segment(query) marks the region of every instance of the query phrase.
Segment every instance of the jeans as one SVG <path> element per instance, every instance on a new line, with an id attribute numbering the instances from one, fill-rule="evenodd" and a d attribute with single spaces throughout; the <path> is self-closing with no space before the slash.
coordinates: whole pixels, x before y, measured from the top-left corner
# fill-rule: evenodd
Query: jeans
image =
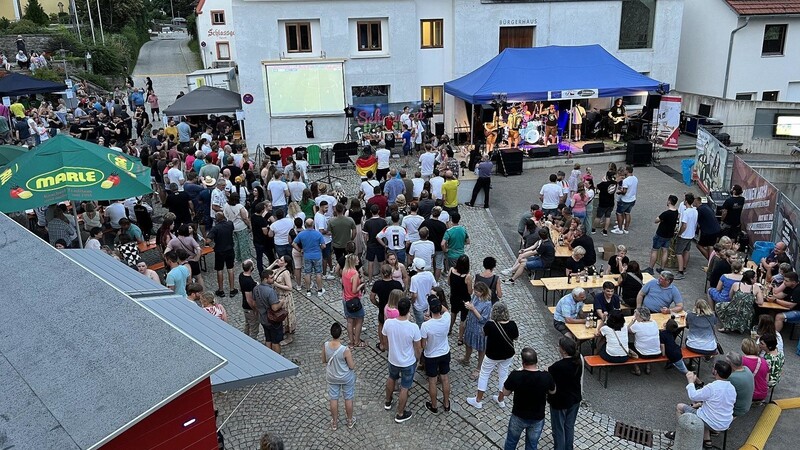
<path id="1" fill-rule="evenodd" d="M 276 244 L 275 249 L 277 257 L 279 258 L 283 256 L 287 255 L 291 256 L 291 252 L 292 248 L 291 244 L 281 245 Z"/>
<path id="2" fill-rule="evenodd" d="M 498 371 L 498 391 L 502 391 L 505 382 L 509 374 L 509 369 L 514 358 L 510 358 L 503 360 L 495 360 L 485 357 L 481 365 L 479 378 L 478 381 L 478 390 L 480 391 L 487 392 L 488 382 L 491 375 L 496 367 Z"/>
<path id="3" fill-rule="evenodd" d="M 528 420 L 522 419 L 512 414 L 509 421 L 507 436 L 505 441 L 504 450 L 516 450 L 518 442 L 524 430 L 526 433 L 526 439 L 525 450 L 537 450 L 538 446 L 538 442 L 542 432 L 544 424 L 544 419 L 538 420 Z"/>
<path id="4" fill-rule="evenodd" d="M 256 257 L 256 263 L 258 270 L 259 277 L 262 271 L 263 273 L 264 267 L 263 259 L 266 252 L 266 247 L 262 245 L 258 244 L 254 244 L 254 246 Z"/>
<path id="5" fill-rule="evenodd" d="M 253 339 L 258 340 L 260 325 L 259 314 L 257 310 L 251 310 L 243 309 L 245 321 L 243 332 Z"/>
<path id="6" fill-rule="evenodd" d="M 574 447 L 574 428 L 580 403 L 577 403 L 565 409 L 558 409 L 550 408 L 551 416 L 551 424 L 555 450 L 572 450 Z"/>
<path id="7" fill-rule="evenodd" d="M 412 307 L 413 314 L 415 321 L 415 322 L 421 329 L 421 326 L 424 321 L 424 315 L 426 311 L 424 310 L 421 311 L 416 309 Z"/>

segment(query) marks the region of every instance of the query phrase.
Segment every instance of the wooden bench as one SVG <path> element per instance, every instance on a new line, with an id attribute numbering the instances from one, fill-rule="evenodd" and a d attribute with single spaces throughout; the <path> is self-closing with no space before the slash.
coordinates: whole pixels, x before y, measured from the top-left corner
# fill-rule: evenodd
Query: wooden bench
<path id="1" fill-rule="evenodd" d="M 603 384 L 604 388 L 607 388 L 609 373 L 612 368 L 623 366 L 631 366 L 635 364 L 646 363 L 653 363 L 668 362 L 668 358 L 663 355 L 657 358 L 646 358 L 629 359 L 625 362 L 621 363 L 612 363 L 603 359 L 598 355 L 584 356 L 584 362 L 592 375 L 594 367 L 598 369 L 598 376 Z M 682 352 L 683 359 L 697 360 L 698 376 L 700 372 L 700 363 L 707 355 L 696 353 L 687 348 L 683 347 Z M 602 375 L 602 369 L 606 369 L 606 373 L 604 381 Z"/>
<path id="2" fill-rule="evenodd" d="M 207 265 L 205 259 L 206 255 L 213 253 L 214 251 L 213 247 L 203 247 L 201 251 L 200 266 L 202 271 L 207 271 Z M 163 260 L 148 266 L 148 268 L 154 271 L 165 270 L 165 263 Z"/>

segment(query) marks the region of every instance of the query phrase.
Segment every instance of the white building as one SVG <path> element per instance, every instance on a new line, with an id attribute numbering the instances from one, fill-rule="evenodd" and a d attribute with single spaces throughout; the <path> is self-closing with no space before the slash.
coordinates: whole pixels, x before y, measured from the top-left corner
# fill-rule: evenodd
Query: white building
<path id="1" fill-rule="evenodd" d="M 685 3 L 676 89 L 688 93 L 739 100 L 788 101 L 800 102 L 800 0 L 692 0 Z"/>
<path id="2" fill-rule="evenodd" d="M 231 67 L 235 65 L 236 59 L 236 50 L 235 43 L 236 29 L 233 23 L 231 0 L 199 0 L 195 8 L 197 33 L 201 46 L 200 50 L 203 66 L 207 69 L 221 67 Z"/>
<path id="3" fill-rule="evenodd" d="M 599 44 L 637 71 L 669 84 L 675 83 L 684 0 L 515 0 L 401 0 L 385 1 L 335 0 L 233 0 L 234 21 L 237 32 L 241 93 L 252 95 L 253 103 L 243 105 L 249 125 L 247 132 L 250 145 L 291 145 L 341 141 L 346 133 L 344 114 L 333 106 L 358 102 L 358 93 L 369 92 L 381 102 L 435 101 L 437 109 L 433 122 L 445 122 L 445 132 L 452 133 L 454 124 L 466 122 L 465 102 L 443 94 L 443 83 L 469 73 L 508 47 Z M 292 112 L 307 100 L 312 91 L 328 114 Z M 322 92 L 308 82 L 322 78 L 335 88 Z M 304 125 L 307 120 L 314 120 L 315 139 L 307 140 Z M 303 87 L 288 79 L 303 70 Z M 310 70 L 306 63 L 327 63 Z M 524 77 L 524 73 L 510 73 L 506 75 Z M 300 64 L 290 68 L 287 63 Z"/>

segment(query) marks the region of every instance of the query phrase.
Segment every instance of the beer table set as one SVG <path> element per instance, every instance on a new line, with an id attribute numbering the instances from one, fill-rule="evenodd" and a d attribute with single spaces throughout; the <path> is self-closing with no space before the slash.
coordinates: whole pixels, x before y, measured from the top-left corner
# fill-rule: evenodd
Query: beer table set
<path id="1" fill-rule="evenodd" d="M 564 292 L 579 287 L 583 288 L 587 290 L 594 289 L 600 289 L 605 282 L 611 282 L 618 286 L 620 275 L 611 275 L 595 276 L 589 275 L 582 277 L 576 275 L 569 277 L 549 277 L 536 280 L 531 280 L 531 284 L 535 287 L 541 287 L 543 292 L 543 301 L 549 305 L 548 296 L 549 291 L 554 293 L 554 306 L 557 302 L 557 297 L 556 292 Z M 654 279 L 653 276 L 647 273 L 643 273 L 643 283 L 646 283 Z"/>

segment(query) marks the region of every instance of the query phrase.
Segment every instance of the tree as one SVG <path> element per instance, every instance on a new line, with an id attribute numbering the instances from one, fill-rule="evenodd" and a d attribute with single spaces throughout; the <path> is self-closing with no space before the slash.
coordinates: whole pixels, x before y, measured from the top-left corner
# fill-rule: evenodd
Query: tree
<path id="1" fill-rule="evenodd" d="M 50 23 L 50 19 L 40 4 L 38 0 L 29 0 L 23 18 L 31 21 L 37 24 L 42 25 L 47 25 Z"/>

